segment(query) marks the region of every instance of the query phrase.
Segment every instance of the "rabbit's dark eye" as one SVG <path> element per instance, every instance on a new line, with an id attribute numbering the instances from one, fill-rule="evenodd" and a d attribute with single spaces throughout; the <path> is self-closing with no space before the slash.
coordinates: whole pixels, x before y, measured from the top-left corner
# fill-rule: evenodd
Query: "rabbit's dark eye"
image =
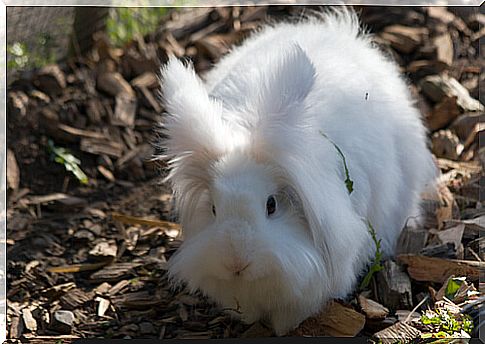
<path id="1" fill-rule="evenodd" d="M 216 210 L 215 205 L 212 205 L 212 212 L 215 217 L 216 215 Z"/>
<path id="2" fill-rule="evenodd" d="M 275 197 L 271 195 L 272 196 L 269 196 L 267 200 L 266 205 L 267 216 L 269 216 L 275 213 L 277 205 Z"/>

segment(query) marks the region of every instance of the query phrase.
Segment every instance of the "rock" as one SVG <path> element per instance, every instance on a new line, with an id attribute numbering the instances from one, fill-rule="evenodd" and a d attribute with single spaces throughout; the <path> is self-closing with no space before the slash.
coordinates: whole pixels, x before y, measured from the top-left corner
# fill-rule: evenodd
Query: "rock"
<path id="1" fill-rule="evenodd" d="M 426 77 L 419 82 L 422 92 L 433 101 L 437 103 L 441 102 L 444 97 L 457 97 L 456 101 L 458 105 L 463 112 L 470 111 L 484 111 L 484 106 L 479 101 L 471 97 L 467 89 L 460 84 L 457 80 L 444 74 L 432 75 Z"/>
<path id="2" fill-rule="evenodd" d="M 51 316 L 51 322 L 49 327 L 51 330 L 61 334 L 70 334 L 73 328 L 75 320 L 75 316 L 71 311 L 65 310 L 59 310 L 54 312 Z"/>

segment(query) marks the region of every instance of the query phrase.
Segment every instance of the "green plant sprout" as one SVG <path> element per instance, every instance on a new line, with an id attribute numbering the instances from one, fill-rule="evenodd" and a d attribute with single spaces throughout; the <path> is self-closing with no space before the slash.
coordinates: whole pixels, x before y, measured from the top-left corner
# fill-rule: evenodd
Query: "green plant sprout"
<path id="1" fill-rule="evenodd" d="M 371 263 L 370 269 L 362 281 L 359 289 L 365 289 L 369 284 L 374 274 L 383 269 L 383 265 L 381 263 L 382 258 L 381 245 L 381 239 L 377 240 L 376 233 L 374 228 L 371 223 L 367 219 L 367 225 L 373 241 L 374 241 L 376 248 L 375 255 Z M 353 192 L 353 181 L 351 180 L 349 171 L 344 154 L 341 150 L 325 133 L 320 130 L 320 134 L 324 137 L 334 146 L 341 158 L 344 166 L 344 170 L 346 178 L 344 182 L 347 188 L 349 195 Z"/>
<path id="2" fill-rule="evenodd" d="M 343 162 L 345 173 L 346 178 L 344 182 L 347 188 L 349 194 L 351 194 L 353 190 L 353 182 L 350 178 L 349 171 L 347 166 L 345 157 L 343 153 L 339 147 L 324 133 L 320 130 L 320 134 L 324 137 L 335 147 L 341 158 Z"/>
<path id="3" fill-rule="evenodd" d="M 72 172 L 77 179 L 83 184 L 88 184 L 88 178 L 84 172 L 83 172 L 79 166 L 81 161 L 71 154 L 67 149 L 60 147 L 55 146 L 52 140 L 48 140 L 48 149 L 52 156 L 55 162 L 64 165 L 67 171 Z"/>
<path id="4" fill-rule="evenodd" d="M 121 7 L 112 10 L 106 22 L 106 31 L 111 42 L 115 47 L 120 47 L 132 40 L 138 34 L 142 36 L 152 32 L 156 31 L 161 19 L 167 12 L 167 8 L 163 7 L 148 8 L 146 7 Z"/>
<path id="5" fill-rule="evenodd" d="M 425 325 L 433 325 L 438 331 L 435 333 L 428 333 L 421 335 L 421 338 L 448 338 L 452 336 L 458 336 L 462 337 L 462 331 L 469 335 L 473 329 L 473 322 L 470 316 L 465 314 L 457 315 L 453 315 L 449 310 L 443 309 L 439 309 L 435 310 L 428 310 L 423 313 L 421 317 L 421 322 Z"/>
<path id="6" fill-rule="evenodd" d="M 35 47 L 30 49 L 25 42 L 18 41 L 11 44 L 7 44 L 7 51 L 8 57 L 7 68 L 10 69 L 21 69 L 19 70 L 37 68 L 56 62 L 55 45 L 55 41 L 51 35 L 47 33 L 38 33 L 35 37 L 35 41 L 29 43 Z"/>
<path id="7" fill-rule="evenodd" d="M 362 281 L 359 289 L 365 289 L 369 284 L 374 274 L 380 271 L 384 268 L 381 262 L 382 258 L 381 245 L 381 239 L 377 240 L 375 229 L 369 221 L 367 221 L 368 228 L 376 247 L 375 255 L 372 260 L 370 268 L 368 272 Z"/>

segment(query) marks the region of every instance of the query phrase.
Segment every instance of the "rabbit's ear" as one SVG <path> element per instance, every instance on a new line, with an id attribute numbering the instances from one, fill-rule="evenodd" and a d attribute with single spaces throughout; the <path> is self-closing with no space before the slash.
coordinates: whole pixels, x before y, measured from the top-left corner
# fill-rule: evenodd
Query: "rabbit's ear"
<path id="1" fill-rule="evenodd" d="M 259 157 L 267 155 L 278 160 L 277 155 L 281 154 L 285 155 L 289 152 L 301 152 L 301 139 L 308 136 L 314 126 L 314 118 L 307 108 L 306 99 L 315 84 L 316 70 L 313 64 L 307 55 L 299 45 L 294 44 L 283 50 L 262 77 L 261 87 L 257 112 L 251 135 L 252 139 L 252 149 L 254 156 Z"/>
<path id="2" fill-rule="evenodd" d="M 191 65 L 186 66 L 172 55 L 168 62 L 161 72 L 162 94 L 163 103 L 167 113 L 162 124 L 163 130 L 167 137 L 165 145 L 167 157 L 178 158 L 188 154 L 200 157 L 203 156 L 207 159 L 214 159 L 224 151 L 225 147 L 224 141 L 227 131 L 222 119 L 222 104 L 210 98 L 202 81 L 196 74 Z"/>
<path id="3" fill-rule="evenodd" d="M 305 52 L 298 44 L 294 43 L 288 47 L 283 48 L 266 72 L 262 76 L 263 79 L 261 83 L 262 87 L 259 107 L 259 111 L 266 114 L 284 114 L 292 111 L 295 106 L 298 107 L 304 100 L 314 85 L 316 71 L 314 66 Z"/>

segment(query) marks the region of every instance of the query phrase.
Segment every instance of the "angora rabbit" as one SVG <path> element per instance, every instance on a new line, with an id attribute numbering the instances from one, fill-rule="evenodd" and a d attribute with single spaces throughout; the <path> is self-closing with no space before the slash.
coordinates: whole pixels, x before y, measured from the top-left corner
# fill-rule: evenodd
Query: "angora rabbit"
<path id="1" fill-rule="evenodd" d="M 355 14 L 346 10 L 329 12 L 301 20 L 297 23 L 281 23 L 265 27 L 227 55 L 201 80 L 190 67 L 172 56 L 162 70 L 162 97 L 167 114 L 162 124 L 166 137 L 162 143 L 171 168 L 167 180 L 172 184 L 185 240 L 169 263 L 169 274 L 175 282 L 185 282 L 192 291 L 199 290 L 223 306 L 239 310 L 243 321 L 250 323 L 260 319 L 270 322 L 278 336 L 284 334 L 321 309 L 330 298 L 345 298 L 353 289 L 376 251 L 369 231 L 368 220 L 376 230 L 384 255 L 392 256 L 397 238 L 408 218 L 419 215 L 420 194 L 432 181 L 436 171 L 432 156 L 426 146 L 426 131 L 396 65 L 372 45 L 370 38 L 361 31 Z M 344 156 L 353 185 L 353 192 L 347 191 Z"/>

